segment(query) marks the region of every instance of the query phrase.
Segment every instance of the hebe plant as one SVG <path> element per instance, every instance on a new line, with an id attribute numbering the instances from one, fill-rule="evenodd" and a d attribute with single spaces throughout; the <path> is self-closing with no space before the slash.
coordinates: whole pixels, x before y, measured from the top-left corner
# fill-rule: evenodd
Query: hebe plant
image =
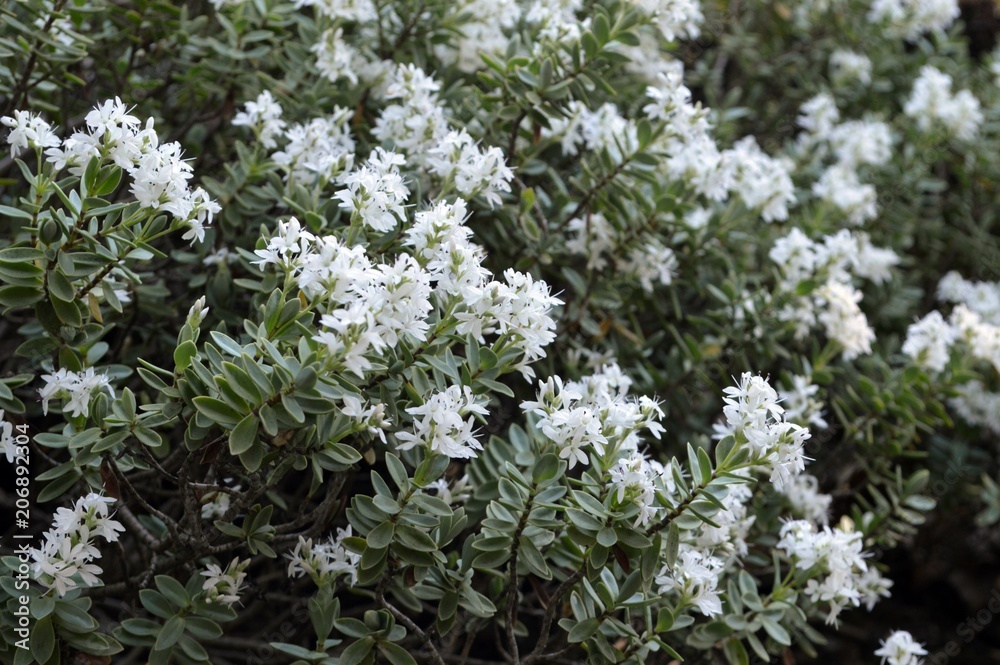
<path id="1" fill-rule="evenodd" d="M 997 174 L 996 94 L 989 73 L 959 56 L 954 3 L 930 1 L 911 17 L 880 1 L 738 7 L 690 2 L 246 2 L 30 2 L 4 9 L 0 84 L 10 157 L 1 163 L 0 305 L 4 306 L 0 440 L 9 462 L 18 457 L 14 431 L 29 430 L 34 500 L 30 585 L 17 580 L 18 558 L 3 558 L 3 663 L 116 662 L 228 663 L 277 658 L 296 663 L 603 663 L 772 661 L 792 648 L 811 655 L 825 640 L 819 623 L 854 622 L 891 592 L 891 573 L 871 555 L 907 541 L 936 504 L 927 492 L 936 453 L 953 443 L 983 461 L 982 433 L 996 430 L 1000 288 L 975 266 L 997 246 L 976 183 Z M 923 649 L 899 631 L 875 652 L 895 664 L 915 662 Z M 975 255 L 950 252 L 956 222 L 976 230 Z M 986 479 L 981 523 L 996 521 L 996 484 Z M 32 635 L 20 636 L 13 614 L 27 594 Z M 830 34 L 830 17 L 850 17 L 851 30 Z M 867 59 L 850 46 L 878 44 Z M 951 312 L 932 311 L 935 293 Z"/>

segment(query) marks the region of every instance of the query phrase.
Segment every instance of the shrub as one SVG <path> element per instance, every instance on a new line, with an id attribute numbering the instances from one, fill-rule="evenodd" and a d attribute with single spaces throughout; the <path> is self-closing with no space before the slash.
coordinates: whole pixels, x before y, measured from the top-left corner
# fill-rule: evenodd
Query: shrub
<path id="1" fill-rule="evenodd" d="M 981 488 L 944 473 L 957 458 L 996 472 L 988 437 L 999 431 L 1000 307 L 993 185 L 1000 175 L 996 65 L 969 59 L 954 2 L 737 3 L 228 0 L 182 3 L 26 0 L 4 10 L 0 83 L 10 156 L 0 164 L 2 340 L 0 443 L 15 476 L 13 536 L 34 540 L 3 560 L 3 663 L 120 662 L 489 663 L 747 662 L 815 651 L 825 640 L 822 624 L 860 621 L 894 586 L 881 554 L 910 539 L 939 501 L 973 507 L 982 526 L 999 520 L 997 484 L 986 475 Z M 916 663 L 927 651 L 906 631 L 895 631 L 869 652 L 891 663 Z"/>

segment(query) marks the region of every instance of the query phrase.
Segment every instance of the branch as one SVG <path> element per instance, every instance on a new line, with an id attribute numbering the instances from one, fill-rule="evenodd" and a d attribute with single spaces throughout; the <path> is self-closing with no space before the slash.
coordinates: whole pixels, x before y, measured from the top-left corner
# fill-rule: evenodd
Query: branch
<path id="1" fill-rule="evenodd" d="M 522 665 L 531 665 L 539 660 L 548 642 L 550 629 L 563 596 L 578 582 L 584 577 L 586 570 L 586 557 L 579 568 L 558 587 L 551 597 L 543 619 L 539 638 L 534 649 L 524 661 Z"/>
<path id="2" fill-rule="evenodd" d="M 421 639 L 428 651 L 431 661 L 438 665 L 446 665 L 445 662 L 428 635 L 408 617 L 392 604 L 388 602 L 385 596 L 385 588 L 388 583 L 389 575 L 385 575 L 379 583 L 376 589 L 376 600 L 383 608 L 388 610 L 396 619 Z"/>

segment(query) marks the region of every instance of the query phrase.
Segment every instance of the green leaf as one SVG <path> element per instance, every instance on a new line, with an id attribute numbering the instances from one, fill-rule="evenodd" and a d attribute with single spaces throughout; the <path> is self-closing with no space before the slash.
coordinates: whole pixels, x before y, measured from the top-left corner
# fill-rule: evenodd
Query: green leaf
<path id="1" fill-rule="evenodd" d="M 567 640 L 571 643 L 580 643 L 592 636 L 600 629 L 600 621 L 596 618 L 589 618 L 577 623 L 570 631 Z"/>
<path id="2" fill-rule="evenodd" d="M 258 421 L 256 416 L 251 413 L 244 417 L 231 432 L 229 438 L 229 449 L 232 455 L 241 455 L 252 447 L 257 440 L 258 426 Z"/>
<path id="3" fill-rule="evenodd" d="M 711 482 L 713 473 L 711 461 L 705 449 L 699 447 L 697 453 L 701 474 L 701 482 L 702 486 L 706 486 Z"/>
<path id="4" fill-rule="evenodd" d="M 175 579 L 168 575 L 157 575 L 155 578 L 157 588 L 165 597 L 179 608 L 185 608 L 190 602 L 190 597 L 184 587 Z"/>
<path id="5" fill-rule="evenodd" d="M 339 665 L 359 665 L 364 661 L 371 651 L 375 643 L 374 638 L 367 636 L 357 641 L 345 649 L 339 660 Z"/>
<path id="6" fill-rule="evenodd" d="M 408 475 L 405 467 L 399 459 L 391 453 L 386 453 L 385 460 L 389 474 L 399 489 L 404 492 L 407 491 L 409 484 Z"/>
<path id="7" fill-rule="evenodd" d="M 217 622 L 210 619 L 196 616 L 186 616 L 186 631 L 195 638 L 202 640 L 209 640 L 219 638 L 224 632 Z"/>
<path id="8" fill-rule="evenodd" d="M 676 563 L 679 551 L 679 541 L 680 539 L 679 528 L 676 523 L 672 523 L 668 528 L 665 546 L 664 559 L 667 567 L 672 569 Z"/>
<path id="9" fill-rule="evenodd" d="M 749 665 L 749 656 L 741 640 L 737 637 L 733 637 L 723 643 L 723 652 L 729 665 Z"/>
<path id="10" fill-rule="evenodd" d="M 246 451 L 239 456 L 242 465 L 249 471 L 253 472 L 258 470 L 262 464 L 265 452 L 263 444 L 259 441 L 255 441 L 255 443 Z"/>
<path id="11" fill-rule="evenodd" d="M 386 520 L 368 534 L 366 540 L 369 546 L 376 549 L 383 549 L 387 547 L 392 540 L 395 528 L 393 521 Z"/>
<path id="12" fill-rule="evenodd" d="M 396 529 L 396 533 L 399 543 L 403 546 L 407 548 L 422 552 L 432 552 L 437 550 L 437 545 L 431 537 L 422 531 L 415 528 L 400 524 Z"/>
<path id="13" fill-rule="evenodd" d="M 763 627 L 770 637 L 780 644 L 786 646 L 791 646 L 791 637 L 785 628 L 775 621 L 763 613 L 760 617 Z"/>
<path id="14" fill-rule="evenodd" d="M 234 425 L 242 420 L 244 416 L 221 400 L 206 396 L 198 396 L 193 399 L 194 405 L 199 412 L 203 414 L 215 423 Z"/>
<path id="15" fill-rule="evenodd" d="M 543 485 L 561 475 L 563 465 L 558 456 L 553 453 L 547 453 L 537 461 L 532 470 L 532 478 L 535 484 L 539 485 Z"/>
<path id="16" fill-rule="evenodd" d="M 55 645 L 55 636 L 51 615 L 35 622 L 32 628 L 29 642 L 30 650 L 32 655 L 38 663 L 46 663 L 52 655 Z"/>
<path id="17" fill-rule="evenodd" d="M 180 638 L 183 634 L 185 627 L 185 619 L 179 616 L 173 616 L 168 620 L 157 637 L 154 647 L 155 650 L 163 650 L 168 649 L 174 645 Z"/>
<path id="18" fill-rule="evenodd" d="M 618 538 L 614 529 L 609 526 L 605 526 L 597 533 L 597 540 L 602 546 L 610 548 L 618 542 Z"/>
<path id="19" fill-rule="evenodd" d="M 389 642 L 380 641 L 377 646 L 384 656 L 394 665 L 416 665 L 416 661 L 410 653 L 405 649 L 396 644 Z"/>
<path id="20" fill-rule="evenodd" d="M 178 345 L 173 354 L 173 357 L 177 373 L 183 373 L 190 365 L 192 360 L 197 356 L 198 352 L 197 347 L 193 341 L 187 340 Z"/>
<path id="21" fill-rule="evenodd" d="M 285 393 L 281 393 L 281 403 L 293 421 L 300 424 L 305 422 L 305 416 L 301 407 L 293 397 Z"/>
<path id="22" fill-rule="evenodd" d="M 40 287 L 8 285 L 0 288 L 0 305 L 7 307 L 17 308 L 26 307 L 39 302 L 44 299 L 44 293 Z"/>
<path id="23" fill-rule="evenodd" d="M 40 260 L 45 258 L 45 253 L 41 250 L 33 248 L 20 247 L 8 248 L 0 250 L 0 261 L 13 263 Z M 5 205 L 3 210 L 10 210 Z M 28 215 L 29 220 L 32 215 Z"/>
<path id="24" fill-rule="evenodd" d="M 0 215 L 28 220 L 32 220 L 33 218 L 32 214 L 26 211 L 6 205 L 0 205 Z M 0 254 L 0 260 L 12 260 L 5 257 L 1 251 Z M 17 249 L 29 249 L 27 248 L 14 248 Z M 6 252 L 10 250 L 2 250 Z M 33 251 L 40 251 L 38 250 L 30 250 Z"/>
<path id="25" fill-rule="evenodd" d="M 419 487 L 423 488 L 439 478 L 445 472 L 452 460 L 445 455 L 438 455 L 432 453 L 419 464 L 414 473 L 414 483 Z"/>
<path id="26" fill-rule="evenodd" d="M 105 196 L 115 191 L 120 183 L 122 176 L 122 169 L 112 166 L 103 168 L 92 191 L 92 195 L 100 197 Z"/>
<path id="27" fill-rule="evenodd" d="M 658 612 L 655 632 L 660 633 L 669 631 L 674 623 L 674 616 L 668 607 L 661 607 Z"/>
<path id="28" fill-rule="evenodd" d="M 76 290 L 66 276 L 57 269 L 49 272 L 47 278 L 48 288 L 51 295 L 67 303 L 72 302 L 76 299 L 77 295 Z"/>
<path id="29" fill-rule="evenodd" d="M 169 602 L 163 594 L 152 589 L 142 589 L 139 593 L 141 604 L 154 615 L 166 619 L 172 617 L 175 613 Z"/>

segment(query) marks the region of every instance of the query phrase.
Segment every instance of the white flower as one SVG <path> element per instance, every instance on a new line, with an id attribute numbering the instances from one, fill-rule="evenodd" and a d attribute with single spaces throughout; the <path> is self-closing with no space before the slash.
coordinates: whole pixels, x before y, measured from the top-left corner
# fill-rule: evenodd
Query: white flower
<path id="1" fill-rule="evenodd" d="M 617 266 L 621 272 L 632 275 L 638 280 L 644 291 L 651 294 L 654 289 L 654 282 L 664 285 L 670 285 L 676 275 L 679 264 L 677 257 L 672 249 L 665 246 L 657 237 L 651 237 L 641 245 L 632 249 L 625 260 L 619 260 Z"/>
<path id="2" fill-rule="evenodd" d="M 949 350 L 955 339 L 955 333 L 953 329 L 938 311 L 932 311 L 921 320 L 909 326 L 906 339 L 902 348 L 902 352 L 913 359 L 917 364 L 934 372 L 942 372 L 949 359 Z"/>
<path id="3" fill-rule="evenodd" d="M 14 117 L 7 116 L 0 118 L 0 123 L 11 128 L 6 140 L 11 145 L 11 155 L 15 156 L 23 149 L 29 148 L 40 149 L 50 148 L 59 146 L 60 142 L 50 125 L 39 116 L 26 111 L 14 110 Z"/>
<path id="4" fill-rule="evenodd" d="M 652 120 L 670 120 L 678 110 L 689 104 L 691 100 L 691 92 L 683 83 L 683 64 L 679 61 L 674 61 L 667 64 L 664 71 L 659 74 L 660 86 L 647 86 L 646 95 L 653 101 L 642 108 L 643 112 Z"/>
<path id="5" fill-rule="evenodd" d="M 406 163 L 403 157 L 378 147 L 371 154 L 366 162 L 358 169 L 343 177 L 342 181 L 347 187 L 336 194 L 335 198 L 341 200 L 340 207 L 352 211 L 352 222 L 356 217 L 365 225 L 379 232 L 387 232 L 395 228 L 398 222 L 405 220 L 404 204 L 409 194 L 397 167 Z"/>
<path id="6" fill-rule="evenodd" d="M 284 555 L 289 560 L 288 577 L 295 578 L 308 574 L 318 586 L 331 583 L 341 575 L 347 575 L 352 586 L 356 583 L 361 556 L 346 549 L 341 542 L 352 535 L 352 528 L 349 524 L 346 529 L 338 528 L 336 539 L 332 536 L 325 542 L 315 543 L 300 536 L 299 541 L 293 551 Z"/>
<path id="7" fill-rule="evenodd" d="M 453 183 L 459 194 L 467 198 L 482 194 L 492 208 L 502 202 L 499 192 L 509 192 L 513 173 L 506 163 L 506 159 L 502 151 L 496 146 L 481 150 L 465 129 L 457 132 L 453 131 L 440 138 L 438 144 L 427 151 L 426 161 L 429 170 L 447 182 Z"/>
<path id="8" fill-rule="evenodd" d="M 197 328 L 207 315 L 210 308 L 206 307 L 206 296 L 201 296 L 192 304 L 187 316 L 186 323 L 192 328 Z"/>
<path id="9" fill-rule="evenodd" d="M 636 504 L 640 510 L 632 528 L 648 525 L 661 510 L 655 503 L 656 481 L 663 471 L 663 467 L 651 465 L 644 455 L 636 451 L 631 451 L 628 455 L 622 458 L 610 469 L 611 491 L 619 504 L 630 502 Z"/>
<path id="10" fill-rule="evenodd" d="M 919 665 L 924 662 L 920 657 L 928 654 L 921 644 L 917 643 L 909 632 L 898 630 L 891 633 L 886 640 L 880 640 L 880 648 L 874 652 L 874 655 L 882 657 L 881 663 L 891 665 Z"/>
<path id="11" fill-rule="evenodd" d="M 229 509 L 231 502 L 230 492 L 220 490 L 219 491 L 209 492 L 202 497 L 201 514 L 202 519 L 215 519 L 222 518 Z M 241 489 L 240 485 L 236 484 L 231 487 L 232 491 L 237 491 Z M 224 478 L 227 484 L 231 482 L 233 478 Z"/>
<path id="12" fill-rule="evenodd" d="M 345 395 L 343 399 L 342 413 L 363 426 L 368 433 L 378 436 L 385 444 L 386 439 L 384 430 L 391 425 L 391 420 L 385 417 L 385 405 L 380 403 L 364 409 L 360 399 L 353 395 Z"/>
<path id="13" fill-rule="evenodd" d="M 308 184 L 316 182 L 323 185 L 339 177 L 353 167 L 355 143 L 350 134 L 349 123 L 352 113 L 349 109 L 335 106 L 330 116 L 314 118 L 308 122 L 290 126 L 283 135 L 288 142 L 284 149 L 273 153 L 271 159 L 285 171 L 286 181 Z"/>
<path id="14" fill-rule="evenodd" d="M 57 396 L 66 395 L 69 400 L 63 405 L 63 410 L 73 417 L 88 416 L 91 397 L 95 390 L 106 389 L 113 399 L 115 395 L 114 391 L 110 384 L 110 378 L 105 374 L 97 375 L 92 367 L 80 372 L 71 372 L 63 367 L 54 373 L 41 376 L 46 386 L 38 390 L 43 402 L 43 412 L 47 414 L 49 401 Z"/>
<path id="15" fill-rule="evenodd" d="M 924 32 L 940 32 L 949 27 L 961 14 L 957 0 L 873 0 L 868 16 L 870 22 L 887 24 L 891 36 L 904 38 L 912 42 Z"/>
<path id="16" fill-rule="evenodd" d="M 433 394 L 422 405 L 408 408 L 406 412 L 413 416 L 420 416 L 419 420 L 415 418 L 414 423 L 415 432 L 398 432 L 395 437 L 400 441 L 397 450 L 408 450 L 419 445 L 425 446 L 432 452 L 445 455 L 457 459 L 477 458 L 477 452 L 483 449 L 482 444 L 476 440 L 473 429 L 475 420 L 471 414 L 487 415 L 488 411 L 483 405 L 479 404 L 470 387 L 453 385 L 443 391 Z"/>
<path id="17" fill-rule="evenodd" d="M 660 31 L 664 39 L 670 43 L 680 38 L 694 39 L 700 35 L 700 25 L 704 18 L 699 0 L 633 0 L 634 3 L 650 14 L 653 19 L 653 23 Z"/>
<path id="18" fill-rule="evenodd" d="M 231 606 L 239 601 L 240 592 L 247 574 L 245 571 L 250 562 L 250 558 L 243 560 L 236 556 L 224 570 L 217 564 L 212 563 L 207 565 L 205 570 L 199 573 L 207 578 L 203 583 L 202 590 L 207 592 L 206 597 L 206 602 L 223 604 Z"/>
<path id="19" fill-rule="evenodd" d="M 440 478 L 430 484 L 427 489 L 435 491 L 440 499 L 451 505 L 462 504 L 472 497 L 472 489 L 468 473 L 450 484 L 446 478 Z"/>
<path id="20" fill-rule="evenodd" d="M 16 460 L 17 447 L 13 424 L 4 420 L 5 411 L 0 408 L 0 454 L 4 455 L 7 459 L 8 463 L 12 463 Z"/>
<path id="21" fill-rule="evenodd" d="M 385 97 L 394 102 L 384 108 L 372 130 L 373 136 L 384 144 L 390 142 L 407 155 L 411 164 L 423 164 L 431 150 L 440 146 L 441 139 L 450 132 L 445 108 L 437 96 L 441 86 L 416 65 L 397 65 L 385 87 Z"/>
<path id="22" fill-rule="evenodd" d="M 829 520 L 829 511 L 832 500 L 832 495 L 821 493 L 818 488 L 818 480 L 813 475 L 802 473 L 789 479 L 781 491 L 786 496 L 794 511 L 814 524 L 826 526 Z"/>
<path id="23" fill-rule="evenodd" d="M 841 345 L 844 360 L 852 360 L 861 354 L 871 354 L 871 343 L 875 337 L 874 332 L 868 324 L 867 319 L 858 306 L 862 296 L 859 291 L 838 281 L 831 280 L 816 291 L 817 302 L 825 309 L 819 314 L 818 320 L 825 326 L 827 337 Z"/>
<path id="24" fill-rule="evenodd" d="M 725 569 L 725 564 L 721 559 L 699 551 L 686 544 L 682 543 L 675 565 L 672 569 L 665 565 L 655 579 L 660 594 L 677 593 L 680 597 L 680 603 L 695 605 L 704 616 L 715 616 L 723 613 L 720 595 L 721 591 L 717 589 L 721 577 Z"/>
<path id="25" fill-rule="evenodd" d="M 92 493 L 77 500 L 72 509 L 59 508 L 54 516 L 53 525 L 44 535 L 44 541 L 40 547 L 30 549 L 33 575 L 38 582 L 61 597 L 74 588 L 97 586 L 102 569 L 91 561 L 102 556 L 94 543 L 99 536 L 108 542 L 117 542 L 119 533 L 125 530 L 120 523 L 110 518 L 108 506 L 116 499 Z"/>
<path id="26" fill-rule="evenodd" d="M 813 97 L 802 105 L 797 122 L 803 129 L 819 138 L 828 139 L 830 133 L 839 120 L 839 112 L 834 99 L 829 93 L 824 92 Z"/>
<path id="27" fill-rule="evenodd" d="M 979 101 L 966 89 L 952 95 L 952 78 L 929 64 L 921 68 L 920 75 L 914 83 L 911 95 L 904 105 L 904 114 L 915 119 L 918 127 L 922 132 L 928 132 L 937 125 L 941 125 L 956 138 L 963 141 L 970 141 L 976 136 L 984 120 Z"/>
<path id="28" fill-rule="evenodd" d="M 282 134 L 286 124 L 281 118 L 283 110 L 270 92 L 266 90 L 259 94 L 255 101 L 250 101 L 245 104 L 245 110 L 237 113 L 232 120 L 233 126 L 249 126 L 255 131 L 264 148 L 273 148 L 277 146 L 276 138 Z"/>
<path id="29" fill-rule="evenodd" d="M 830 65 L 834 81 L 856 81 L 864 86 L 870 85 L 871 81 L 872 62 L 867 56 L 847 50 L 839 49 L 830 54 Z"/>
<path id="30" fill-rule="evenodd" d="M 819 392 L 819 386 L 812 384 L 809 376 L 794 375 L 792 379 L 792 387 L 787 390 L 781 390 L 779 394 L 785 410 L 785 419 L 803 425 L 811 425 L 821 428 L 829 427 L 827 423 L 822 416 L 823 406 L 822 402 L 814 397 Z"/>
<path id="31" fill-rule="evenodd" d="M 735 176 L 732 188 L 741 198 L 747 207 L 759 211 L 765 222 L 782 221 L 788 218 L 788 206 L 795 203 L 794 185 L 791 179 L 792 163 L 786 158 L 771 158 L 759 148 L 754 137 L 749 136 L 737 142 L 731 150 L 724 151 L 723 159 L 731 163 Z"/>
<path id="32" fill-rule="evenodd" d="M 892 157 L 893 136 L 889 125 L 881 121 L 869 119 L 844 122 L 831 129 L 828 138 L 838 160 L 842 166 L 853 169 L 861 165 L 885 165 Z"/>
<path id="33" fill-rule="evenodd" d="M 810 572 L 810 578 L 804 590 L 805 595 L 814 603 L 826 603 L 828 608 L 827 623 L 835 623 L 838 615 L 845 606 L 858 606 L 863 602 L 871 606 L 880 597 L 887 596 L 891 582 L 882 579 L 880 575 L 870 572 L 862 548 L 862 533 L 824 526 L 820 531 L 810 522 L 802 520 L 787 522 L 780 530 L 780 539 L 775 547 L 785 552 L 794 562 L 797 569 Z"/>
<path id="34" fill-rule="evenodd" d="M 316 67 L 329 81 L 335 83 L 341 78 L 345 78 L 350 84 L 355 85 L 359 82 L 353 63 L 361 57 L 355 49 L 343 40 L 343 28 L 329 28 L 321 36 L 318 42 L 313 45 L 310 50 L 317 56 Z"/>
<path id="35" fill-rule="evenodd" d="M 859 225 L 876 217 L 878 211 L 877 204 L 877 194 L 874 186 L 867 184 L 861 184 L 854 169 L 840 163 L 832 166 L 825 171 L 818 182 L 813 185 L 812 190 L 817 197 L 832 204 L 846 215 L 849 223 L 853 225 Z"/>
<path id="36" fill-rule="evenodd" d="M 738 385 L 725 388 L 724 406 L 723 411 L 727 424 L 716 426 L 716 439 L 733 434 L 739 442 L 745 442 L 752 447 L 753 462 L 771 471 L 770 482 L 780 491 L 788 480 L 804 470 L 806 459 L 803 452 L 804 442 L 811 437 L 809 430 L 784 420 L 785 412 L 780 405 L 777 393 L 764 378 L 752 375 L 748 372 L 743 374 Z"/>

